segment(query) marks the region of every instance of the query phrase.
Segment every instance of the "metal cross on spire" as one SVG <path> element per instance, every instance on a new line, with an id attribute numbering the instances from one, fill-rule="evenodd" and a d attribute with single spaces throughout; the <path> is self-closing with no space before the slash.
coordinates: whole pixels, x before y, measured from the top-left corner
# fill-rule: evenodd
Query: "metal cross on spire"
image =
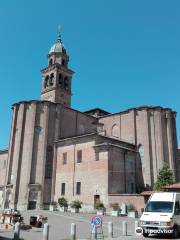
<path id="1" fill-rule="evenodd" d="M 58 36 L 57 41 L 61 43 L 62 43 L 61 30 L 62 29 L 60 25 L 58 27 Z"/>

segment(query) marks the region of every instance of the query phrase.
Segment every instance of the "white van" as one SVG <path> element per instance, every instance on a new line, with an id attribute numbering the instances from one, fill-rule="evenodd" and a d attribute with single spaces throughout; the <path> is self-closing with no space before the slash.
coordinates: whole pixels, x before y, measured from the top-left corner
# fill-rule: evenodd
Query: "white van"
<path id="1" fill-rule="evenodd" d="M 179 234 L 180 226 L 180 193 L 170 192 L 157 192 L 152 194 L 148 202 L 140 219 L 140 226 L 143 230 L 143 236 L 147 238 L 149 234 L 170 234 L 175 238 L 177 238 Z"/>

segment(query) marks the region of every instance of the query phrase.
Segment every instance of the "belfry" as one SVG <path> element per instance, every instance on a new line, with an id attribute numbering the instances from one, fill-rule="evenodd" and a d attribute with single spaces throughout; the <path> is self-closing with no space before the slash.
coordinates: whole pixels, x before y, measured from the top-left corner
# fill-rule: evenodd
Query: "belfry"
<path id="1" fill-rule="evenodd" d="M 61 37 L 60 33 L 57 40 L 51 48 L 48 55 L 48 67 L 42 69 L 43 79 L 42 89 L 41 96 L 41 100 L 45 100 L 63 104 L 65 106 L 71 107 L 71 83 L 73 71 L 68 68 L 69 57 L 63 44 L 61 38 Z"/>

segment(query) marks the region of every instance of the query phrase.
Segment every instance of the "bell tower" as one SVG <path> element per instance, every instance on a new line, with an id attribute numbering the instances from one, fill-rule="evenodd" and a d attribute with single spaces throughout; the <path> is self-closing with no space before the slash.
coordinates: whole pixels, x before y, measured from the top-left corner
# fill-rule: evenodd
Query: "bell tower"
<path id="1" fill-rule="evenodd" d="M 41 99 L 41 100 L 45 100 L 50 101 L 56 103 L 60 103 L 64 105 L 65 106 L 70 107 L 71 105 L 71 82 L 72 76 L 74 72 L 68 68 L 69 57 L 64 46 L 62 42 L 60 32 L 57 39 L 57 40 L 53 46 L 51 48 L 48 55 L 48 66 L 45 68 L 41 70 L 43 78 L 42 84 Z"/>

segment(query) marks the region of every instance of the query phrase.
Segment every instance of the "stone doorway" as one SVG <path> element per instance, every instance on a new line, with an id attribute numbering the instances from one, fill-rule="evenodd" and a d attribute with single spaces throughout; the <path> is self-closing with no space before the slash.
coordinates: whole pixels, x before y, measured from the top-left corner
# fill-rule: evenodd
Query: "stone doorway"
<path id="1" fill-rule="evenodd" d="M 94 209 L 96 205 L 96 204 L 100 202 L 100 195 L 94 195 Z"/>

